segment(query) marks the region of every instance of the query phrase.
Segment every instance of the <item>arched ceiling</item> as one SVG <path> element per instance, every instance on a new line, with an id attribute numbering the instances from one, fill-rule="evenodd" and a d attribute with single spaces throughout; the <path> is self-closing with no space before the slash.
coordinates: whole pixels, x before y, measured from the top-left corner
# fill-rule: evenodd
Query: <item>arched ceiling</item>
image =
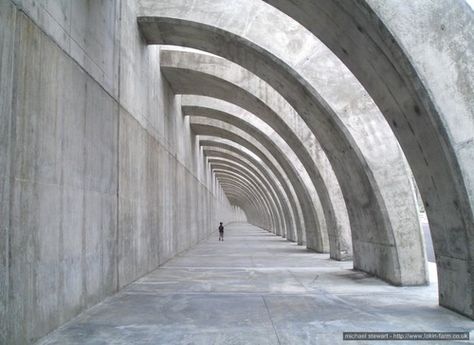
<path id="1" fill-rule="evenodd" d="M 474 264 L 470 254 L 474 251 L 473 187 L 466 183 L 472 173 L 472 159 L 464 154 L 466 145 L 472 150 L 473 131 L 457 130 L 447 115 L 456 108 L 464 115 L 459 122 L 474 130 L 472 111 L 465 111 L 463 100 L 437 103 L 433 97 L 444 98 L 432 75 L 422 72 L 423 80 L 414 66 L 439 66 L 415 51 L 416 44 L 402 27 L 409 19 L 421 23 L 428 12 L 416 18 L 406 13 L 398 18 L 388 15 L 390 7 L 407 10 L 394 1 L 382 5 L 371 0 L 361 2 L 353 1 L 266 0 L 290 17 L 258 0 L 241 0 L 230 6 L 222 0 L 211 3 L 203 2 L 189 8 L 185 0 L 155 2 L 151 0 L 142 0 L 141 14 L 137 21 L 148 44 L 168 44 L 194 48 L 215 54 L 241 66 L 224 68 L 215 56 L 183 52 L 179 54 L 162 52 L 162 69 L 176 93 L 185 93 L 217 97 L 236 104 L 266 121 L 289 145 L 303 165 L 317 191 L 323 195 L 324 217 L 329 224 L 337 224 L 338 219 L 331 210 L 339 209 L 320 185 L 328 185 L 307 155 L 314 157 L 314 153 L 305 149 L 303 140 L 282 120 L 281 111 L 276 111 L 274 116 L 264 107 L 248 106 L 260 98 L 243 93 L 241 67 L 260 78 L 284 99 L 320 142 L 340 186 L 349 215 L 354 253 L 354 267 L 374 274 L 394 284 L 425 284 L 427 277 L 423 245 L 410 173 L 400 146 L 404 151 L 415 176 L 428 213 L 436 251 L 440 277 L 440 303 L 472 316 L 474 281 L 469 268 Z M 211 116 L 207 106 L 206 120 L 191 120 L 191 126 L 196 133 L 229 139 L 243 146 L 252 147 L 263 140 L 263 146 L 272 145 L 245 122 L 237 124 L 232 118 Z M 293 187 L 304 217 L 305 232 L 298 231 L 298 236 L 314 234 L 307 229 L 320 225 L 316 234 L 321 235 L 321 225 L 314 204 L 308 203 L 308 188 L 298 178 L 282 161 L 288 183 Z M 308 242 L 321 249 L 325 240 L 309 236 Z M 457 284 L 456 291 L 464 297 L 457 299 L 447 283 L 453 279 Z M 462 57 L 469 48 L 457 43 L 454 48 Z M 184 112 L 202 110 L 195 103 L 183 108 Z M 461 92 L 457 85 L 448 91 L 455 98 Z M 292 155 L 280 150 L 271 153 L 277 160 L 279 155 Z M 277 208 L 276 203 L 266 211 L 272 215 Z M 456 1 L 455 10 L 460 11 L 462 1 Z M 243 140 L 240 131 L 250 136 Z M 413 56 L 420 57 L 416 62 L 409 59 Z M 331 236 L 341 239 L 341 232 Z M 276 217 L 267 216 L 274 224 Z M 316 36 L 330 48 L 323 46 Z M 460 71 L 460 65 L 453 63 Z"/>
<path id="2" fill-rule="evenodd" d="M 411 223 L 407 218 L 400 226 L 399 208 L 410 205 L 415 206 L 411 188 L 408 188 L 407 201 L 403 203 L 394 202 L 391 198 L 384 198 L 385 190 L 380 188 L 375 177 L 375 172 L 370 169 L 354 139 L 340 121 L 334 112 L 311 85 L 282 60 L 277 59 L 274 55 L 251 42 L 219 28 L 182 19 L 159 16 L 139 18 L 139 23 L 149 42 L 154 42 L 150 37 L 159 38 L 153 32 L 159 32 L 160 43 L 177 44 L 205 50 L 221 55 L 243 66 L 262 78 L 285 97 L 306 122 L 319 139 L 330 160 L 342 189 L 346 195 L 352 195 L 353 199 L 348 205 L 352 231 L 354 248 L 359 247 L 358 252 L 363 252 L 362 247 L 370 246 L 379 247 L 373 254 L 379 256 L 390 256 L 392 260 L 374 260 L 365 255 L 354 256 L 355 266 L 363 270 L 380 274 L 387 280 L 394 283 L 404 278 L 406 284 L 410 280 L 420 282 L 426 282 L 426 273 L 423 248 L 421 244 L 421 232 L 418 221 L 414 217 Z M 418 269 L 413 269 L 413 263 L 403 251 L 409 252 L 410 256 L 418 255 L 420 260 L 415 260 Z M 390 174 L 396 170 L 398 178 L 404 175 L 392 164 L 391 170 L 384 172 Z M 413 240 L 406 241 L 406 237 L 413 237 Z M 205 37 L 213 39 L 207 41 Z M 396 242 L 398 248 L 394 250 Z M 415 250 L 413 244 L 417 246 Z"/>

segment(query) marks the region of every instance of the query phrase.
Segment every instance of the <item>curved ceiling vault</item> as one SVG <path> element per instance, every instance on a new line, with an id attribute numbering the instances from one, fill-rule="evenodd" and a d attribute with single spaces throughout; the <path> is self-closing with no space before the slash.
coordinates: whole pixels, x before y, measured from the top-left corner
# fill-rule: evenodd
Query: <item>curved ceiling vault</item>
<path id="1" fill-rule="evenodd" d="M 224 169 L 236 174 L 241 174 L 244 178 L 252 183 L 259 193 L 265 195 L 275 212 L 279 218 L 279 224 L 277 229 L 275 229 L 275 233 L 281 235 L 286 233 L 286 224 L 287 224 L 284 213 L 281 206 L 281 202 L 278 198 L 274 190 L 259 176 L 246 167 L 234 161 L 228 161 L 221 159 L 210 159 L 208 156 L 208 162 L 210 163 L 212 171 L 215 172 Z"/>
<path id="2" fill-rule="evenodd" d="M 272 166 L 277 166 L 279 170 L 285 174 L 293 187 L 303 215 L 306 233 L 306 236 L 311 236 L 317 232 L 315 230 L 318 226 L 318 221 L 316 213 L 312 205 L 311 197 L 293 167 L 284 157 L 278 156 L 274 156 L 266 147 L 256 140 L 252 136 L 236 127 L 221 121 L 197 117 L 193 117 L 190 121 L 191 127 L 196 134 L 205 135 L 209 135 L 224 138 L 236 142 L 250 150 L 266 163 L 270 161 Z M 302 238 L 302 233 L 298 233 L 298 243 L 302 244 Z"/>
<path id="3" fill-rule="evenodd" d="M 275 229 L 281 235 L 282 219 L 276 208 L 272 203 L 268 195 L 257 188 L 254 182 L 248 179 L 241 174 L 238 174 L 227 169 L 213 168 L 213 171 L 222 186 L 225 181 L 233 180 L 242 186 L 240 187 L 253 194 L 260 205 L 264 208 L 266 213 L 268 216 L 269 226 L 265 229 Z"/>
<path id="4" fill-rule="evenodd" d="M 319 218 L 324 218 L 323 226 L 337 234 L 329 233 L 331 258 L 351 257 L 352 248 L 349 222 L 347 212 L 339 185 L 332 169 L 318 142 L 309 140 L 312 134 L 306 126 L 295 112 L 279 94 L 267 84 L 248 71 L 224 59 L 197 52 L 185 52 L 168 48 L 161 51 L 161 65 L 162 71 L 176 93 L 183 94 L 204 95 L 219 98 L 243 107 L 260 119 L 264 121 L 280 135 L 291 148 L 301 162 L 317 192 L 323 214 Z M 207 98 L 192 97 L 182 97 L 182 106 L 188 109 L 194 106 L 201 106 L 222 108 L 224 102 L 212 101 Z M 224 109 L 233 109 L 241 117 L 245 111 L 239 107 L 228 104 Z M 289 127 L 294 123 L 298 124 L 294 128 Z M 319 153 L 311 155 L 310 150 Z"/>
<path id="5" fill-rule="evenodd" d="M 298 205 L 284 176 L 278 174 L 278 170 L 274 167 L 269 167 L 263 162 L 243 150 L 243 147 L 235 143 L 222 141 L 222 139 L 203 136 L 199 136 L 199 140 L 200 144 L 203 148 L 204 154 L 208 157 L 215 157 L 231 159 L 254 169 L 263 175 L 277 192 L 283 202 L 282 206 L 289 222 L 287 226 L 288 231 L 286 235 L 287 239 L 293 241 L 297 241 L 296 234 L 296 229 L 303 225 L 299 210 Z"/>
<path id="6" fill-rule="evenodd" d="M 470 253 L 474 253 L 474 185 L 465 182 L 474 180 L 474 171 L 467 153 L 474 143 L 474 119 L 467 99 L 462 96 L 466 89 L 473 88 L 455 79 L 459 75 L 473 75 L 468 69 L 474 64 L 472 38 L 460 37 L 460 30 L 453 30 L 433 39 L 439 24 L 438 15 L 432 16 L 433 4 L 423 1 L 406 5 L 419 7 L 406 10 L 399 8 L 404 5 L 391 0 L 382 3 L 371 1 L 352 1 L 264 0 L 282 11 L 303 25 L 326 44 L 346 65 L 361 82 L 380 109 L 398 138 L 413 171 L 429 218 L 438 267 L 440 304 L 474 318 L 474 259 Z M 441 1 L 437 4 L 439 13 L 449 13 L 459 27 L 471 28 L 466 33 L 473 32 L 472 12 L 464 0 Z M 450 42 L 450 55 L 443 54 L 443 45 L 436 46 L 436 42 L 441 39 Z M 438 83 L 436 76 L 447 70 L 453 71 L 442 76 L 443 82 Z M 417 27 L 416 31 L 405 31 L 406 26 Z M 420 49 L 420 42 L 424 43 L 426 49 Z M 432 59 L 433 54 L 445 57 Z"/>
<path id="7" fill-rule="evenodd" d="M 269 230 L 271 226 L 273 226 L 270 213 L 268 209 L 264 205 L 255 194 L 248 190 L 246 186 L 237 180 L 233 179 L 228 179 L 221 177 L 219 181 L 227 196 L 231 196 L 238 197 L 243 204 L 247 204 L 246 208 L 249 216 L 250 221 L 256 225 L 264 229 Z"/>
<path id="8" fill-rule="evenodd" d="M 193 93 L 197 94 L 205 91 L 207 95 L 220 97 L 236 103 L 240 105 L 251 105 L 250 108 L 258 114 L 270 114 L 271 117 L 277 118 L 276 114 L 269 109 L 264 103 L 249 92 L 237 87 L 231 89 L 223 87 L 223 80 L 218 78 L 213 78 L 214 82 L 206 82 L 205 79 L 192 77 L 192 71 L 186 70 L 184 74 L 180 74 L 184 79 L 169 73 L 168 65 L 163 55 L 162 64 L 162 70 L 167 78 L 172 84 L 173 90 L 177 93 Z M 318 251 L 326 251 L 320 244 L 315 244 L 308 242 L 310 247 Z M 321 219 L 320 228 L 325 229 L 324 215 L 320 211 L 319 219 Z M 308 192 L 307 195 L 313 196 L 314 203 L 320 203 L 315 192 Z M 180 57 L 179 52 L 175 51 L 170 51 L 170 57 Z M 311 206 L 311 202 L 306 201 L 303 204 L 312 209 L 308 212 L 313 212 L 314 208 Z M 314 225 L 306 229 L 318 229 Z M 298 174 L 292 174 L 299 180 Z M 339 225 L 334 228 L 340 228 Z M 320 209 L 317 207 L 316 212 Z"/>
<path id="9" fill-rule="evenodd" d="M 221 110 L 196 106 L 184 108 L 184 115 L 192 117 L 191 123 L 194 124 L 194 117 L 208 119 L 214 122 L 222 122 L 230 125 L 252 136 L 253 141 L 257 141 L 262 145 L 278 160 L 289 176 L 293 183 L 297 183 L 306 194 L 306 198 L 309 202 L 307 205 L 314 210 L 315 217 L 318 221 L 317 234 L 306 233 L 308 247 L 320 252 L 326 252 L 328 245 L 324 242 L 327 242 L 327 230 L 324 217 L 322 213 L 319 199 L 313 185 L 312 186 L 308 178 L 304 179 L 306 173 L 290 148 L 282 148 L 283 144 L 279 145 L 277 143 L 255 126 L 246 121 L 243 117 L 230 114 Z"/>
<path id="10" fill-rule="evenodd" d="M 415 213 L 415 204 L 405 166 L 398 164 L 404 160 L 395 161 L 382 170 L 377 163 L 377 169 L 372 169 L 371 160 L 366 160 L 363 152 L 393 147 L 389 143 L 390 134 L 382 131 L 388 128 L 384 122 L 379 126 L 376 135 L 369 128 L 363 134 L 374 142 L 378 143 L 377 136 L 382 135 L 386 145 L 376 145 L 366 150 L 365 140 L 357 143 L 354 132 L 321 96 L 313 84 L 302 76 L 299 66 L 295 65 L 290 51 L 279 51 L 271 45 L 280 36 L 285 37 L 287 27 L 291 27 L 293 37 L 295 24 L 284 25 L 280 23 L 266 22 L 266 35 L 261 36 L 259 30 L 250 30 L 242 23 L 246 20 L 237 10 L 208 13 L 209 8 L 194 8 L 190 12 L 187 6 L 180 7 L 180 1 L 169 4 L 151 2 L 149 8 L 145 0 L 142 12 L 145 16 L 138 18 L 139 24 L 148 43 L 160 43 L 186 46 L 207 51 L 226 58 L 248 69 L 267 82 L 287 99 L 316 135 L 331 162 L 345 197 L 351 195 L 351 202 L 347 202 L 353 237 L 354 257 L 354 267 L 367 271 L 395 284 L 425 284 L 427 279 L 420 227 Z M 399 184 L 398 197 L 407 199 L 401 203 L 393 198 L 393 193 L 385 180 L 387 176 L 397 182 L 405 175 L 405 184 Z M 251 7 L 242 10 L 269 11 L 269 7 L 256 7 L 260 2 L 244 2 Z M 315 40 L 305 36 L 305 45 Z M 402 219 L 398 216 L 402 211 L 409 217 Z M 393 152 L 387 151 L 385 157 L 393 157 Z M 364 128 L 364 121 L 356 129 Z M 252 16 L 256 22 L 260 16 Z M 373 255 L 361 254 L 369 252 Z"/>
<path id="11" fill-rule="evenodd" d="M 244 146 L 236 142 L 220 137 L 204 135 L 199 135 L 201 145 L 212 148 L 212 150 L 220 152 L 224 150 L 226 154 L 230 153 L 234 157 L 236 156 L 250 162 L 268 176 L 274 177 L 274 183 L 282 188 L 283 193 L 288 201 L 288 206 L 291 216 L 294 221 L 291 233 L 287 234 L 287 238 L 300 244 L 306 243 L 305 231 L 301 230 L 305 228 L 302 209 L 293 186 L 284 172 L 273 157 L 267 157 L 259 152 L 253 153 Z"/>
<path id="12" fill-rule="evenodd" d="M 404 31 L 394 36 L 382 24 L 382 17 L 395 32 L 399 23 L 387 14 L 384 7 L 376 5 L 377 12 L 372 9 L 372 1 L 298 1 L 272 0 L 266 1 L 292 16 L 325 42 L 356 75 L 367 89 L 369 95 L 333 54 L 301 26 L 278 11 L 255 0 L 241 0 L 229 11 L 222 0 L 209 4 L 205 2 L 189 8 L 184 0 L 155 2 L 150 0 L 143 0 L 138 24 L 148 43 L 180 45 L 210 52 L 235 62 L 264 80 L 283 96 L 302 118 L 320 142 L 333 168 L 346 202 L 352 232 L 354 267 L 371 273 L 394 284 L 424 284 L 427 280 L 424 251 L 409 174 L 395 138 L 383 116 L 396 134 L 412 168 L 429 216 L 438 265 L 441 304 L 473 317 L 474 283 L 471 272 L 474 244 L 473 187 L 464 182 L 474 173 L 468 169 L 469 158 L 460 151 L 472 141 L 473 134 L 456 131 L 443 104 L 434 102 L 424 83 L 437 92 L 436 85 L 420 78 L 409 57 L 410 53 L 403 50 L 396 39 L 406 39 Z M 283 37 L 288 42 L 304 42 L 303 49 L 288 49 L 286 44 L 273 44 Z M 211 135 L 219 136 L 205 123 L 193 124 L 193 128 Z M 323 56 L 334 66 L 323 73 L 318 62 Z M 316 224 L 302 205 L 306 227 Z M 472 125 L 468 111 L 462 120 L 467 126 Z M 452 280 L 456 282 L 456 292 L 451 292 Z M 413 48 L 413 43 L 408 40 L 405 49 Z M 335 83 L 323 85 L 330 77 Z M 220 11 L 208 11 L 211 5 Z M 234 10 L 241 5 L 242 12 Z M 270 17 L 272 21 L 261 21 Z"/>
<path id="13" fill-rule="evenodd" d="M 230 168 L 234 171 L 241 171 L 249 178 L 253 179 L 259 183 L 261 189 L 266 190 L 271 196 L 275 205 L 283 219 L 281 234 L 282 236 L 286 237 L 286 233 L 291 230 L 291 226 L 288 209 L 284 208 L 286 200 L 282 198 L 282 195 L 276 190 L 268 179 L 249 161 L 245 162 L 243 157 L 238 157 L 229 152 L 225 152 L 209 149 L 211 148 L 206 148 L 203 150 L 208 162 L 211 164 L 211 168 L 225 166 Z"/>

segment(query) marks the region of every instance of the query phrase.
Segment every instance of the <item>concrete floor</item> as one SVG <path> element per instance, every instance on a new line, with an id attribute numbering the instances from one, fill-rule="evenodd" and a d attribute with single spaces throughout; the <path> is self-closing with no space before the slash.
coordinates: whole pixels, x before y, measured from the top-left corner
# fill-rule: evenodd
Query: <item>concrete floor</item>
<path id="1" fill-rule="evenodd" d="M 227 227 L 224 242 L 217 242 L 217 234 L 125 288 L 119 293 L 87 311 L 38 343 L 42 345 L 66 344 L 204 344 L 365 344 L 366 342 L 342 341 L 342 331 L 470 331 L 474 340 L 474 322 L 437 305 L 437 284 L 424 287 L 394 287 L 362 273 L 351 270 L 351 262 L 337 262 L 329 260 L 327 255 L 314 253 L 267 232 L 247 224 L 234 224 Z M 397 341 L 396 345 L 416 343 Z M 437 344 L 424 340 L 423 344 Z"/>

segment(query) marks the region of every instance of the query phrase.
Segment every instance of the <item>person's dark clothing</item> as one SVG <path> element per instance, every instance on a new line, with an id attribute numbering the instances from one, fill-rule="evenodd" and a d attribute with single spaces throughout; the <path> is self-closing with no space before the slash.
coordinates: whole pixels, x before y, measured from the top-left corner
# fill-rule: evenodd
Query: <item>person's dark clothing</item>
<path id="1" fill-rule="evenodd" d="M 221 224 L 218 229 L 219 229 L 219 241 L 222 241 L 220 240 L 224 241 L 224 226 Z"/>

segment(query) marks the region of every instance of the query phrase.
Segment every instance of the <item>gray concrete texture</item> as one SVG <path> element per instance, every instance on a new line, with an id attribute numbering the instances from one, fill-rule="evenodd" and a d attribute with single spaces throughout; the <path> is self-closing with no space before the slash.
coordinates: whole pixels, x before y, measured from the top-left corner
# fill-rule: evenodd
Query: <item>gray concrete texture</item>
<path id="1" fill-rule="evenodd" d="M 329 260 L 329 255 L 315 253 L 263 230 L 244 223 L 233 223 L 225 228 L 224 242 L 219 242 L 216 233 L 190 250 L 128 286 L 115 296 L 98 305 L 42 340 L 37 345 L 114 344 L 118 345 L 173 344 L 328 344 L 375 344 L 379 342 L 342 341 L 342 331 L 386 331 L 389 323 L 391 331 L 467 331 L 474 335 L 473 321 L 437 305 L 436 283 L 421 287 L 394 287 L 364 273 L 351 270 L 351 263 Z M 384 342 L 384 344 L 413 344 L 417 342 Z M 423 341 L 423 344 L 441 344 L 436 341 Z M 445 343 L 454 344 L 467 344 L 463 341 Z"/>
<path id="2" fill-rule="evenodd" d="M 232 159 L 209 157 L 209 152 L 205 152 L 206 155 L 213 171 L 217 171 L 217 169 L 221 169 L 224 171 L 230 171 L 244 177 L 249 180 L 250 183 L 255 183 L 255 187 L 262 193 L 267 194 L 267 197 L 270 198 L 273 208 L 277 211 L 281 221 L 279 229 L 269 229 L 273 232 L 285 238 L 288 231 L 289 220 L 285 215 L 282 205 L 282 200 L 279 200 L 277 194 L 267 179 L 253 167 L 240 160 L 240 163 Z"/>
<path id="3" fill-rule="evenodd" d="M 390 160 L 385 164 L 370 166 L 371 160 L 364 155 L 367 138 L 374 136 L 368 128 L 362 137 L 362 144 L 357 141 L 360 135 L 351 132 L 352 125 L 346 123 L 322 97 L 318 92 L 309 74 L 303 74 L 295 64 L 290 48 L 286 54 L 275 52 L 270 43 L 277 39 L 262 35 L 256 30 L 248 30 L 245 16 L 234 9 L 229 11 L 222 1 L 219 11 L 214 12 L 215 3 L 201 2 L 191 10 L 187 5 L 180 6 L 179 2 L 144 2 L 141 10 L 142 17 L 137 19 L 148 44 L 176 44 L 204 50 L 221 56 L 238 63 L 266 81 L 280 93 L 302 117 L 319 140 L 333 167 L 344 195 L 351 223 L 354 263 L 356 268 L 369 272 L 395 284 L 425 284 L 427 277 L 421 231 L 410 177 L 395 138 L 385 123 L 375 127 L 385 144 L 377 145 L 378 140 L 371 140 L 373 149 L 393 148 L 397 151 L 379 155 Z M 250 14 L 252 26 L 260 18 L 257 14 L 266 10 L 257 3 L 243 1 L 242 12 Z M 286 35 L 286 25 L 279 25 L 277 20 L 267 21 L 263 25 L 272 26 L 269 35 Z M 268 17 L 273 17 L 272 10 L 268 8 Z M 363 121 L 359 126 L 364 127 L 369 121 Z M 384 121 L 379 113 L 377 118 Z M 394 145 L 388 145 L 392 139 Z"/>
<path id="4" fill-rule="evenodd" d="M 0 344 L 32 344 L 84 311 L 80 317 L 43 340 L 40 344 L 111 343 L 338 343 L 333 338 L 343 330 L 386 330 L 387 324 L 399 331 L 416 324 L 424 330 L 473 330 L 471 321 L 437 306 L 436 294 L 441 305 L 474 319 L 474 184 L 473 11 L 464 0 L 417 1 L 380 0 L 239 0 L 235 1 L 143 0 L 68 1 L 0 0 Z M 428 272 L 412 172 L 428 215 L 440 286 L 394 287 L 350 268 L 368 272 L 394 285 L 426 285 Z M 234 225 L 224 245 L 206 239 L 219 223 L 246 220 L 255 225 Z M 224 322 L 209 326 L 210 313 L 233 324 L 229 329 Z M 332 259 L 355 261 L 337 262 L 296 245 L 330 253 Z M 157 42 L 185 47 L 157 47 Z M 221 303 L 222 309 L 209 309 L 212 303 Z"/>
<path id="5" fill-rule="evenodd" d="M 191 127 L 196 134 L 203 135 L 213 136 L 225 139 L 229 139 L 243 146 L 254 153 L 269 166 L 277 169 L 279 175 L 285 175 L 290 182 L 291 180 L 291 186 L 294 187 L 294 193 L 298 198 L 304 222 L 304 229 L 312 229 L 306 233 L 312 234 L 317 226 L 317 218 L 313 209 L 307 207 L 312 203 L 309 195 L 300 181 L 296 172 L 292 170 L 288 161 L 279 156 L 277 157 L 273 156 L 270 150 L 262 143 L 254 139 L 254 137 L 243 130 L 231 124 L 218 120 L 195 116 L 190 119 Z M 299 244 L 303 244 L 306 232 L 297 228 L 297 239 Z"/>
<path id="6" fill-rule="evenodd" d="M 240 138 L 236 137 L 237 141 L 231 141 L 222 137 L 212 136 L 203 136 L 201 133 L 200 138 L 200 142 L 204 145 L 208 145 L 213 147 L 224 148 L 245 157 L 250 160 L 264 171 L 268 172 L 275 176 L 275 180 L 281 185 L 287 197 L 295 219 L 295 228 L 292 229 L 295 234 L 287 238 L 302 244 L 305 242 L 305 233 L 303 230 L 305 227 L 302 211 L 294 188 L 286 174 L 274 157 L 266 155 L 261 151 L 251 151 L 252 146 L 249 146 L 248 142 L 243 142 Z"/>
<path id="7" fill-rule="evenodd" d="M 306 205 L 314 210 L 318 223 L 313 233 L 310 234 L 311 228 L 307 227 L 306 232 L 307 243 L 308 247 L 320 252 L 324 252 L 328 250 L 328 242 L 327 235 L 328 229 L 333 227 L 326 227 L 326 220 L 323 213 L 321 203 L 316 190 L 309 177 L 307 172 L 302 165 L 295 154 L 284 140 L 274 132 L 262 121 L 257 118 L 253 115 L 238 107 L 232 106 L 227 103 L 207 98 L 204 99 L 200 97 L 194 98 L 188 97 L 182 100 L 183 114 L 191 117 L 195 116 L 204 117 L 217 120 L 228 123 L 252 135 L 253 138 L 263 144 L 280 163 L 284 169 L 292 169 L 292 172 L 287 172 L 287 174 L 298 178 L 300 183 L 306 190 L 309 201 Z M 308 241 L 309 237 L 314 240 Z"/>
<path id="8" fill-rule="evenodd" d="M 471 278 L 472 229 L 473 218 L 469 169 L 472 165 L 472 106 L 465 102 L 462 120 L 465 126 L 458 139 L 450 136 L 454 131 L 447 133 L 436 124 L 446 122 L 421 82 L 432 77 L 424 74 L 422 79 L 410 63 L 410 55 L 397 45 L 397 36 L 391 38 L 390 30 L 378 30 L 383 20 L 367 5 L 354 2 L 320 2 L 300 1 L 300 6 L 288 1 L 274 1 L 277 5 L 318 35 L 340 56 L 345 54 L 344 61 L 351 67 L 357 64 L 373 94 L 379 95 L 375 100 L 398 137 L 417 179 L 423 199 L 434 211 L 427 210 L 432 226 L 434 245 L 438 250 L 438 268 L 440 276 L 440 299 L 442 304 L 468 315 L 472 315 L 473 282 Z M 318 98 L 319 94 L 299 78 L 307 74 L 294 75 L 300 66 L 293 66 L 295 59 L 286 59 L 283 53 L 291 55 L 290 45 L 281 44 L 270 47 L 283 34 L 270 40 L 271 35 L 287 30 L 294 34 L 294 24 L 283 25 L 265 12 L 257 1 L 243 5 L 240 11 L 213 2 L 210 10 L 208 2 L 200 2 L 201 7 L 193 6 L 192 10 L 181 3 L 155 3 L 144 1 L 141 12 L 144 16 L 140 23 L 149 42 L 162 42 L 187 46 L 212 52 L 237 62 L 265 79 L 279 91 L 295 101 L 294 107 L 315 131 L 319 128 L 318 138 L 325 148 L 332 149 L 323 137 L 341 135 L 333 152 L 328 154 L 329 159 L 339 152 L 344 152 L 346 160 L 352 168 L 352 182 L 366 190 L 353 189 L 360 197 L 366 192 L 365 202 L 358 204 L 356 212 L 348 205 L 353 233 L 360 228 L 352 219 L 373 223 L 364 229 L 378 229 L 385 223 L 385 231 L 379 231 L 376 244 L 364 234 L 355 242 L 354 256 L 356 267 L 384 276 L 388 281 L 397 276 L 406 283 L 423 277 L 423 259 L 417 260 L 413 255 L 422 255 L 423 249 L 419 224 L 411 222 L 418 230 L 408 230 L 399 214 L 414 216 L 413 210 L 401 213 L 400 204 L 381 205 L 380 196 L 384 201 L 399 200 L 396 189 L 388 189 L 386 195 L 383 188 L 370 188 L 377 180 L 384 187 L 384 180 L 370 175 L 364 176 L 364 163 L 358 163 L 365 148 L 354 143 L 358 136 L 351 132 L 351 137 L 344 137 L 347 133 L 333 117 L 318 122 L 319 116 L 339 110 L 328 98 L 323 102 Z M 463 1 L 459 0 L 452 11 L 458 13 L 466 30 L 454 37 L 456 31 L 451 31 L 452 39 L 460 38 L 463 42 L 452 47 L 453 54 L 445 61 L 452 61 L 454 56 L 459 57 L 454 71 L 466 71 L 464 60 L 470 61 L 472 11 Z M 393 28 L 400 31 L 400 37 L 409 36 L 410 18 L 425 29 L 432 28 L 438 11 L 444 14 L 443 7 L 421 2 L 424 7 L 418 20 L 418 13 L 402 8 L 406 13 L 404 25 Z M 377 132 L 388 127 L 378 112 L 364 124 L 376 123 Z M 354 58 L 340 42 L 343 35 L 345 42 L 360 54 L 367 54 L 366 58 Z M 465 95 L 466 87 L 461 88 L 453 81 L 450 95 Z M 469 155 L 452 154 L 459 140 Z M 393 169 L 395 180 L 400 182 L 404 168 Z M 375 212 L 378 208 L 381 213 L 360 212 L 368 201 L 374 203 L 368 208 Z M 306 108 L 308 99 L 321 107 Z M 365 61 L 377 61 L 377 72 Z M 407 233 L 418 238 L 414 241 L 405 241 Z M 463 83 L 469 90 L 471 79 L 464 77 Z M 377 7 L 391 13 L 390 4 Z M 431 32 L 423 31 L 425 37 L 438 37 Z M 345 180 L 339 179 L 342 190 L 351 191 L 344 186 Z M 337 160 L 333 160 L 334 171 L 338 175 Z M 390 78 L 385 78 L 384 68 L 390 70 Z M 408 113 L 413 113 L 413 123 L 408 122 Z M 390 236 L 391 226 L 395 226 L 394 239 Z M 387 22 L 394 21 L 392 15 L 387 14 Z M 402 184 L 407 186 L 405 192 L 410 193 L 410 183 Z M 369 31 L 364 26 L 366 21 L 372 26 Z M 414 262 L 422 270 L 412 270 Z M 394 65 L 393 61 L 399 56 L 404 57 Z M 397 254 L 390 248 L 396 242 Z M 412 243 L 418 243 L 418 249 L 413 249 Z M 385 262 L 383 268 L 374 263 Z M 204 37 L 213 37 L 212 41 L 206 41 Z M 440 75 L 447 69 L 439 68 Z M 374 38 L 366 33 L 375 32 Z M 352 153 L 356 147 L 362 151 Z M 394 8 L 401 7 L 394 1 Z M 161 35 L 153 35 L 156 29 Z M 384 135 L 383 144 L 389 137 Z M 422 273 L 416 278 L 415 271 Z M 261 34 L 262 27 L 267 35 Z"/>
<path id="9" fill-rule="evenodd" d="M 84 310 L 94 305 L 198 242 L 215 229 L 217 222 L 245 219 L 241 211 L 231 206 L 220 186 L 214 183 L 210 171 L 205 167 L 202 153 L 197 142 L 192 140 L 189 127 L 166 81 L 161 78 L 158 48 L 145 49 L 136 26 L 133 1 L 93 3 L 87 8 L 84 2 L 23 2 L 1 1 L 1 66 L 1 197 L 0 344 L 30 344 Z M 120 6 L 122 23 L 118 25 Z"/>
<path id="10" fill-rule="evenodd" d="M 272 178 L 274 183 L 282 188 L 282 192 L 288 202 L 289 215 L 293 218 L 294 222 L 290 233 L 287 233 L 287 239 L 294 241 L 298 241 L 298 234 L 303 234 L 303 242 L 304 242 L 305 232 L 299 229 L 305 229 L 304 221 L 300 205 L 298 201 L 293 187 L 283 171 L 269 159 L 265 160 L 264 156 L 258 155 L 239 144 L 230 140 L 216 137 L 199 135 L 199 140 L 205 151 L 209 148 L 213 150 L 214 155 L 217 149 L 220 156 L 223 149 L 227 153 L 231 152 L 231 159 L 235 160 L 234 158 L 236 154 L 237 157 L 246 159 L 252 163 L 256 168 L 265 173 Z"/>
<path id="11" fill-rule="evenodd" d="M 474 135 L 474 104 L 471 96 L 473 87 L 473 9 L 465 0 L 431 2 L 422 0 L 406 3 L 397 0 L 356 2 L 350 1 L 265 0 L 296 20 L 321 39 L 326 46 L 353 72 L 379 107 L 397 137 L 414 173 L 428 216 L 437 260 L 440 290 L 439 295 L 441 304 L 474 318 L 474 281 L 473 277 L 474 227 L 474 168 L 473 141 Z"/>
<path id="12" fill-rule="evenodd" d="M 331 257 L 336 259 L 351 258 L 352 247 L 350 239 L 350 227 L 344 200 L 334 173 L 319 144 L 305 124 L 291 106 L 273 89 L 266 83 L 248 71 L 228 61 L 218 57 L 200 54 L 166 49 L 161 51 L 161 59 L 162 71 L 171 84 L 174 91 L 178 93 L 207 95 L 223 99 L 243 107 L 267 123 L 272 130 L 265 130 L 274 140 L 278 140 L 291 149 L 282 148 L 293 162 L 299 163 L 296 167 L 301 177 L 307 185 L 315 184 L 309 191 L 312 196 L 320 222 L 320 230 L 323 234 L 328 231 L 331 245 Z M 182 98 L 183 107 L 203 106 L 207 108 L 223 107 L 223 103 L 193 96 Z M 246 112 L 238 109 L 240 107 L 224 106 L 242 118 Z M 312 249 L 319 250 L 323 249 L 316 246 Z M 260 130 L 265 126 L 259 125 Z"/>
<path id="13" fill-rule="evenodd" d="M 291 241 L 296 241 L 296 229 L 299 225 L 300 218 L 296 202 L 293 197 L 288 186 L 287 186 L 283 177 L 275 175 L 276 169 L 268 167 L 265 163 L 259 160 L 258 157 L 254 157 L 251 152 L 245 152 L 243 147 L 233 142 L 226 142 L 217 138 L 200 136 L 200 143 L 203 147 L 204 153 L 209 159 L 224 159 L 237 164 L 242 164 L 256 172 L 260 172 L 266 178 L 278 195 L 284 209 L 285 216 L 289 222 L 286 233 L 282 235 Z"/>

